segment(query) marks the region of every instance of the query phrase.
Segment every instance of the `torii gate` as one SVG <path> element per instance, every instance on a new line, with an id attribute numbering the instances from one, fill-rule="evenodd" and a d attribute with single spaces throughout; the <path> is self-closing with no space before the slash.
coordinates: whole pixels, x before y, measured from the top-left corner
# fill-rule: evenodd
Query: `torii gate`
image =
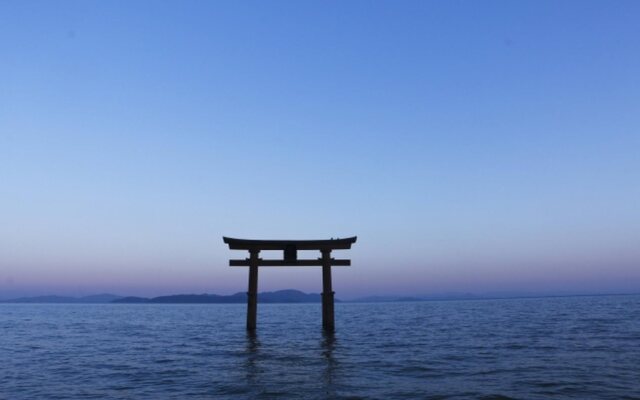
<path id="1" fill-rule="evenodd" d="M 354 236 L 349 238 L 324 240 L 261 240 L 239 239 L 223 237 L 224 243 L 228 244 L 230 250 L 248 250 L 250 257 L 246 259 L 230 259 L 229 266 L 249 266 L 249 274 L 247 316 L 247 330 L 255 330 L 256 326 L 257 302 L 258 266 L 322 266 L 323 278 L 322 311 L 323 328 L 327 331 L 333 331 L 335 327 L 334 320 L 334 293 L 332 289 L 331 272 L 331 266 L 350 266 L 352 262 L 348 259 L 337 259 L 331 258 L 331 250 L 350 249 L 352 244 L 358 239 Z M 258 257 L 261 250 L 283 250 L 283 259 L 265 260 Z M 297 259 L 297 250 L 319 250 L 322 258 L 314 259 Z"/>

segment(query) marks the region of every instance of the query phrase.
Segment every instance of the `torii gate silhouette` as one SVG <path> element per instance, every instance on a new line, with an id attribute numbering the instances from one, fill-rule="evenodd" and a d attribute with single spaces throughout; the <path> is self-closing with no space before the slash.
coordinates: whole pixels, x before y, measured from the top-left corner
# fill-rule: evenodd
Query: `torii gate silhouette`
<path id="1" fill-rule="evenodd" d="M 332 332 L 335 328 L 334 317 L 334 293 L 332 289 L 331 266 L 350 266 L 352 262 L 348 259 L 337 259 L 331 258 L 331 250 L 350 249 L 352 244 L 356 242 L 357 236 L 351 238 L 323 240 L 261 240 L 239 239 L 223 237 L 224 243 L 228 244 L 231 250 L 248 250 L 250 257 L 246 259 L 230 259 L 229 266 L 249 266 L 247 317 L 246 328 L 251 331 L 256 330 L 258 273 L 258 266 L 322 266 L 323 278 L 322 311 L 323 330 Z M 261 250 L 283 250 L 283 259 L 265 260 L 258 257 Z M 319 259 L 297 259 L 297 250 L 318 250 L 322 253 Z"/>

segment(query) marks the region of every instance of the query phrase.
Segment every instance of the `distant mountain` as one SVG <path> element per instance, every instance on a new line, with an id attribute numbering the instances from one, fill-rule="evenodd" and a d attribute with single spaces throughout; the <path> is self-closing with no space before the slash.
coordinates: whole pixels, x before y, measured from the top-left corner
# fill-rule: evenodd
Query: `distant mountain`
<path id="1" fill-rule="evenodd" d="M 221 303 L 246 303 L 247 299 L 247 294 L 243 292 L 239 292 L 232 295 L 198 294 L 182 294 L 156 297 L 152 298 L 130 297 L 119 298 L 113 301 L 113 303 L 138 303 L 161 304 L 198 304 Z M 296 290 L 289 289 L 272 292 L 263 292 L 258 294 L 258 302 L 265 303 L 314 303 L 322 301 L 320 294 L 309 294 Z"/>
<path id="2" fill-rule="evenodd" d="M 149 302 L 149 299 L 147 298 L 138 297 L 134 296 L 127 296 L 129 297 L 125 297 L 118 299 L 113 300 L 112 303 L 145 303 Z"/>
<path id="3" fill-rule="evenodd" d="M 46 296 L 24 297 L 6 300 L 0 300 L 0 303 L 46 303 L 69 304 L 89 304 L 122 303 L 134 304 L 138 303 L 161 304 L 225 304 L 246 303 L 247 297 L 246 292 L 239 292 L 231 295 L 201 294 L 181 294 L 148 298 L 131 296 L 123 297 L 111 294 L 100 294 L 81 297 L 73 297 L 50 295 Z M 447 293 L 419 296 L 369 296 L 347 301 L 357 303 L 396 302 L 435 301 L 450 300 L 480 300 L 522 298 L 581 296 L 586 294 L 544 294 L 526 293 L 497 292 L 480 294 L 464 293 Z M 321 295 L 316 293 L 309 294 L 296 290 L 289 289 L 272 292 L 263 292 L 258 294 L 258 302 L 263 303 L 321 303 Z M 614 295 L 605 293 L 595 295 Z M 335 298 L 335 302 L 341 301 Z"/>
<path id="4" fill-rule="evenodd" d="M 198 304 L 217 303 L 241 303 L 246 302 L 246 294 L 242 293 L 237 293 L 229 296 L 210 294 L 183 294 L 163 296 L 148 299 L 147 303 L 163 304 L 200 303 Z"/>
<path id="5" fill-rule="evenodd" d="M 283 290 L 272 292 L 264 292 L 258 294 L 258 301 L 264 303 L 310 303 L 321 302 L 321 295 L 316 293 L 309 294 L 296 290 L 288 289 L 290 290 Z M 246 302 L 246 294 L 244 300 Z M 338 302 L 337 298 L 335 301 Z"/>
<path id="6" fill-rule="evenodd" d="M 83 303 L 97 304 L 98 303 L 109 303 L 121 298 L 121 296 L 110 294 L 99 294 L 87 296 L 76 298 L 78 297 L 57 296 L 53 295 L 45 296 L 27 297 L 5 300 L 0 302 L 11 303 L 60 303 L 65 304 L 74 303 L 78 304 Z"/>
<path id="7" fill-rule="evenodd" d="M 111 294 L 96 294 L 98 295 L 93 295 L 81 297 L 79 300 L 83 303 L 109 303 L 114 301 L 115 300 L 122 298 L 122 296 L 115 295 Z"/>

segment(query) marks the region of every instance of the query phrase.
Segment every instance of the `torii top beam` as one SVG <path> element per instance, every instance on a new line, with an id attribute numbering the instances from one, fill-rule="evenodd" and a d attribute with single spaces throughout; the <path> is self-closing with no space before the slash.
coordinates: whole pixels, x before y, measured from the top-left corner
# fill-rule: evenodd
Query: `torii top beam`
<path id="1" fill-rule="evenodd" d="M 292 247 L 298 250 L 329 250 L 350 249 L 352 244 L 356 242 L 357 236 L 341 239 L 317 240 L 263 240 L 241 239 L 223 237 L 224 243 L 228 244 L 231 250 L 285 250 Z"/>

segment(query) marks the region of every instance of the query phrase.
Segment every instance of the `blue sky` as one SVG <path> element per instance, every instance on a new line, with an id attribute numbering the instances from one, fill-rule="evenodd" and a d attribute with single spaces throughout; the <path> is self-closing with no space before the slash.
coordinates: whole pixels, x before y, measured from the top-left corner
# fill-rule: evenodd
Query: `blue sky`
<path id="1" fill-rule="evenodd" d="M 246 290 L 246 270 L 226 267 L 227 258 L 238 257 L 223 246 L 221 235 L 254 238 L 322 238 L 358 235 L 359 241 L 349 253 L 354 265 L 334 272 L 338 298 L 372 294 L 514 291 L 544 293 L 640 292 L 640 4 L 633 1 L 546 1 L 288 2 L 2 1 L 0 7 L 0 298 L 26 294 L 88 294 L 102 291 L 146 295 L 186 292 L 229 293 Z M 291 288 L 320 292 L 320 269 L 263 270 L 260 290 Z"/>

